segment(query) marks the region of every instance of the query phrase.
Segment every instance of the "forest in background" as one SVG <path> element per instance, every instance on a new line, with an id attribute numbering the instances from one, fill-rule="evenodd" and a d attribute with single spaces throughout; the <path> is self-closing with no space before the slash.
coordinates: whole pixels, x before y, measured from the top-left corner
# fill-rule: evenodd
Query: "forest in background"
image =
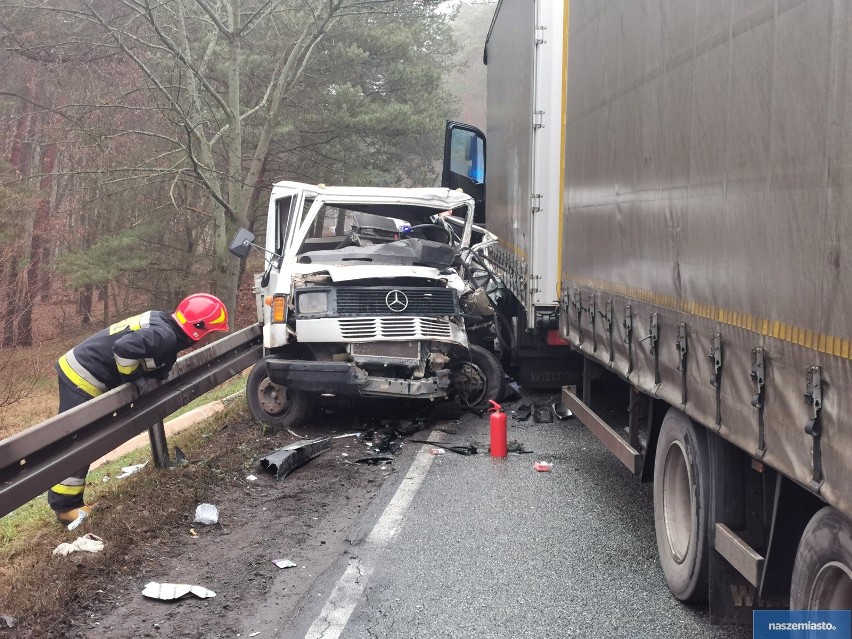
<path id="1" fill-rule="evenodd" d="M 227 253 L 227 244 L 240 225 L 261 232 L 270 185 L 282 179 L 319 183 L 388 186 L 431 186 L 439 183 L 444 120 L 462 119 L 484 127 L 484 70 L 481 62 L 484 39 L 496 2 L 449 3 L 436 0 L 127 0 L 19 0 L 0 9 L 0 241 L 0 408 L 30 394 L 36 381 L 23 373 L 20 363 L 38 361 L 44 343 L 68 341 L 143 308 L 172 308 L 186 293 L 214 291 L 235 311 L 239 297 L 251 307 L 250 293 L 238 287 L 244 265 Z"/>

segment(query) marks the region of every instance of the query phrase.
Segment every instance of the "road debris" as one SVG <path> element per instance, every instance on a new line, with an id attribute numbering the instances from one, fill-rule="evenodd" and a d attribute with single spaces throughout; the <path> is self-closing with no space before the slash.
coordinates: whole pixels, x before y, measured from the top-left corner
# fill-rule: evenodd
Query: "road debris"
<path id="1" fill-rule="evenodd" d="M 189 532 L 192 538 L 199 538 L 199 536 L 197 532 L 194 528 L 191 528 Z"/>
<path id="2" fill-rule="evenodd" d="M 507 452 L 517 454 L 531 454 L 533 451 L 526 450 L 521 442 L 517 440 L 510 440 L 507 444 Z"/>
<path id="3" fill-rule="evenodd" d="M 246 480 L 252 482 L 256 481 L 258 478 L 252 474 L 246 476 Z"/>
<path id="4" fill-rule="evenodd" d="M 446 451 L 442 448 L 438 448 L 434 447 L 429 449 L 429 453 L 432 455 L 436 456 L 445 454 Z"/>
<path id="5" fill-rule="evenodd" d="M 364 440 L 378 453 L 397 453 L 402 445 L 402 439 L 423 430 L 431 427 L 432 423 L 422 417 L 414 420 L 384 419 L 380 420 L 373 418 L 368 419 L 364 426 Z"/>
<path id="6" fill-rule="evenodd" d="M 165 601 L 170 601 L 179 599 L 189 594 L 192 594 L 202 599 L 215 597 L 216 593 L 210 590 L 200 586 L 187 584 L 181 584 L 150 582 L 142 590 L 142 595 L 149 598 Z"/>
<path id="7" fill-rule="evenodd" d="M 429 440 L 417 440 L 411 439 L 410 442 L 414 443 L 427 444 L 433 446 L 462 455 L 467 456 L 478 454 L 478 448 L 472 443 L 465 445 L 450 445 L 440 442 Z"/>
<path id="8" fill-rule="evenodd" d="M 144 462 L 144 463 L 127 466 L 121 468 L 121 474 L 115 476 L 115 479 L 121 479 L 127 477 L 140 471 L 148 465 L 148 461 Z"/>
<path id="9" fill-rule="evenodd" d="M 64 542 L 58 545 L 52 552 L 52 556 L 66 556 L 76 551 L 95 553 L 100 552 L 104 547 L 104 543 L 103 539 L 93 534 L 89 533 L 83 536 L 79 537 L 72 543 Z"/>
<path id="10" fill-rule="evenodd" d="M 0 615 L 0 618 L 7 628 L 13 628 L 17 626 L 17 619 L 11 616 L 7 615 Z"/>
<path id="11" fill-rule="evenodd" d="M 537 423 L 550 423 L 554 422 L 553 413 L 550 406 L 535 404 L 533 407 L 533 420 Z"/>
<path id="12" fill-rule="evenodd" d="M 362 434 L 361 432 L 352 432 L 354 433 L 350 433 L 333 436 L 332 439 L 340 439 L 353 437 L 358 438 L 360 438 Z"/>
<path id="13" fill-rule="evenodd" d="M 218 509 L 215 505 L 207 503 L 202 503 L 196 507 L 194 522 L 203 524 L 204 525 L 212 525 L 218 523 L 219 513 Z"/>
<path id="14" fill-rule="evenodd" d="M 354 460 L 354 463 L 369 465 L 378 465 L 385 462 L 392 463 L 394 460 L 393 456 L 389 455 L 370 455 Z"/>
<path id="15" fill-rule="evenodd" d="M 532 406 L 528 404 L 521 404 L 515 409 L 510 413 L 515 421 L 522 422 L 526 421 L 532 413 Z"/>
<path id="16" fill-rule="evenodd" d="M 296 563 L 288 559 L 275 559 L 270 561 L 280 569 L 285 569 L 290 568 L 297 567 Z"/>
<path id="17" fill-rule="evenodd" d="M 533 467 L 536 471 L 541 472 L 549 472 L 552 468 L 552 463 L 545 461 L 538 461 L 534 463 Z"/>
<path id="18" fill-rule="evenodd" d="M 331 447 L 331 437 L 326 437 L 298 442 L 275 450 L 259 461 L 261 468 L 273 475 L 278 479 L 282 479 L 298 467 L 313 459 Z"/>
<path id="19" fill-rule="evenodd" d="M 555 402 L 552 407 L 554 413 L 559 420 L 566 420 L 574 417 L 573 412 L 566 406 L 560 402 Z"/>
<path id="20" fill-rule="evenodd" d="M 502 401 L 507 403 L 521 398 L 522 394 L 520 385 L 516 382 L 512 381 L 507 381 L 505 388 L 505 395 Z"/>

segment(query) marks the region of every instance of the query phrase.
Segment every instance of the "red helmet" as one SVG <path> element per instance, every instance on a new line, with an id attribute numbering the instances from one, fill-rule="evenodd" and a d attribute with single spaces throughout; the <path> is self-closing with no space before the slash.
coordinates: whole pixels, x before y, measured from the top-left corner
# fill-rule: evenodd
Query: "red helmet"
<path id="1" fill-rule="evenodd" d="M 215 296 L 201 293 L 190 295 L 180 302 L 176 310 L 172 315 L 187 335 L 194 341 L 198 341 L 211 331 L 229 331 L 227 309 L 222 301 Z"/>

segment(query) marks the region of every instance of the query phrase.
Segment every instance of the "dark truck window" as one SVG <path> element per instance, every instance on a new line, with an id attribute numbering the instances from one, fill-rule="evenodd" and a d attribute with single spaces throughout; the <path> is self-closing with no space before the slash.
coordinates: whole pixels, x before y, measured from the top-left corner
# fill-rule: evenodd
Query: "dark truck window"
<path id="1" fill-rule="evenodd" d="M 468 177 L 474 182 L 479 183 L 484 182 L 484 141 L 472 131 L 461 129 L 453 129 L 452 134 L 452 140 L 450 164 L 450 170 L 454 173 Z"/>
<path id="2" fill-rule="evenodd" d="M 463 123 L 448 121 L 445 128 L 444 151 L 441 186 L 451 189 L 459 189 L 472 197 L 475 203 L 474 216 L 474 224 L 485 224 L 486 154 L 485 136 L 478 128 Z"/>
<path id="3" fill-rule="evenodd" d="M 276 200 L 276 242 L 275 253 L 280 255 L 283 254 L 287 236 L 292 218 L 295 199 L 291 196 L 286 196 Z"/>

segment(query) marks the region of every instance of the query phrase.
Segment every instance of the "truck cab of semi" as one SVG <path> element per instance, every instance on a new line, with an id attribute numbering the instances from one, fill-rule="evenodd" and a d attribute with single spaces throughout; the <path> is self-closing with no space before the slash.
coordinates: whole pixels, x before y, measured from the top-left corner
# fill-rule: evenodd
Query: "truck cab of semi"
<path id="1" fill-rule="evenodd" d="M 490 328 L 493 314 L 482 286 L 488 282 L 472 257 L 495 239 L 486 231 L 473 225 L 475 202 L 462 192 L 442 188 L 420 189 L 336 187 L 280 181 L 273 188 L 268 210 L 265 247 L 256 247 L 265 254 L 266 271 L 254 277 L 258 319 L 263 326 L 264 356 L 248 377 L 247 396 L 252 413 L 261 421 L 290 428 L 308 418 L 319 395 L 390 397 L 431 400 L 449 398 L 478 409 L 503 393 L 504 374 L 497 358 L 487 349 L 495 342 Z M 230 247 L 237 256 L 245 257 L 253 245 L 254 235 L 242 228 Z"/>

